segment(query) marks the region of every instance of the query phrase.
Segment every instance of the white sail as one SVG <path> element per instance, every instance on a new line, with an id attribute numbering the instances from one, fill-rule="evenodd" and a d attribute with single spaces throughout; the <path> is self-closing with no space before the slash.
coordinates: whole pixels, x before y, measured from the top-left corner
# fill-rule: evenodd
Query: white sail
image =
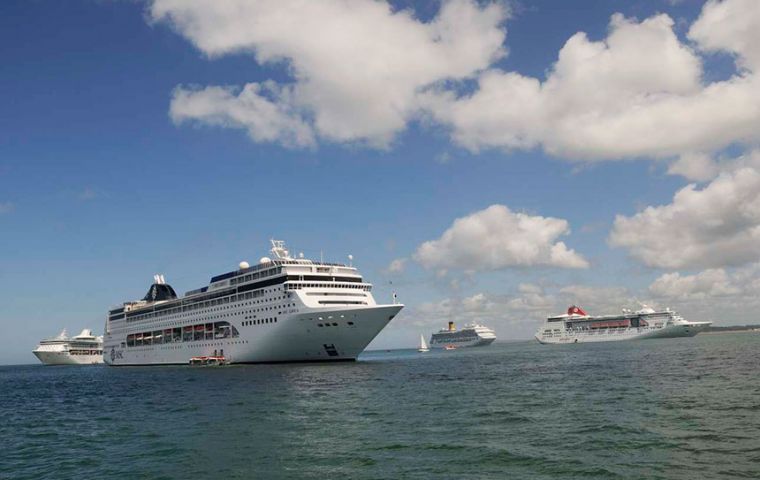
<path id="1" fill-rule="evenodd" d="M 427 343 L 426 343 L 423 335 L 420 335 L 420 344 L 418 348 L 419 353 L 420 352 L 424 352 L 429 351 L 429 349 Z"/>

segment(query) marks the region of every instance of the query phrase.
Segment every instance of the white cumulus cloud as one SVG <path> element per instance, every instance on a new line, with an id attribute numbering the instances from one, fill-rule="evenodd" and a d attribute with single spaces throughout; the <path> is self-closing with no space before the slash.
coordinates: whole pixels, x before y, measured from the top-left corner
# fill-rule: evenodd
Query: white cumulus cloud
<path id="1" fill-rule="evenodd" d="M 277 142 L 290 147 L 307 147 L 315 145 L 314 133 L 311 126 L 295 111 L 289 105 L 285 91 L 272 82 L 268 82 L 263 85 L 249 82 L 239 93 L 234 87 L 221 87 L 213 86 L 200 89 L 177 88 L 174 92 L 170 108 L 170 116 L 175 123 L 192 122 L 245 129 L 253 140 L 260 142 Z"/>
<path id="2" fill-rule="evenodd" d="M 726 80 L 707 84 L 702 84 L 702 61 L 698 52 L 679 40 L 673 30 L 674 22 L 668 15 L 660 14 L 639 22 L 616 14 L 611 17 L 609 35 L 602 41 L 592 41 L 584 32 L 577 33 L 566 42 L 545 81 L 514 72 L 492 69 L 479 76 L 477 89 L 469 95 L 459 96 L 444 88 L 427 94 L 425 104 L 435 118 L 451 127 L 453 140 L 473 152 L 484 148 L 525 149 L 540 146 L 553 155 L 585 162 L 643 157 L 660 158 L 680 157 L 680 164 L 673 167 L 672 172 L 703 179 L 715 174 L 706 164 L 704 155 L 736 142 L 756 143 L 760 137 L 760 81 L 752 69 L 756 66 L 752 47 L 758 29 L 745 28 L 734 31 L 735 16 L 713 14 L 714 5 L 709 3 L 689 34 L 698 47 L 710 52 L 719 49 L 733 53 L 746 69 Z M 741 2 L 728 0 L 720 6 L 730 6 L 745 17 L 738 23 L 760 25 L 760 2 Z M 718 39 L 714 27 L 727 33 Z M 689 166 L 692 160 L 699 164 Z"/>
<path id="3" fill-rule="evenodd" d="M 730 144 L 743 144 L 752 148 L 760 142 L 760 28 L 760 2 L 753 0 L 708 1 L 688 31 L 688 43 L 674 33 L 674 20 L 665 13 L 639 20 L 613 13 L 606 38 L 593 39 L 581 31 L 569 37 L 543 79 L 497 68 L 495 63 L 507 53 L 505 21 L 510 14 L 502 2 L 479 3 L 474 0 L 445 0 L 431 21 L 421 21 L 412 10 L 396 10 L 384 0 L 258 0 L 154 0 L 148 9 L 151 21 L 168 24 L 210 58 L 243 53 L 262 65 L 285 65 L 288 79 L 280 83 L 256 81 L 243 86 L 177 87 L 169 110 L 175 122 L 192 122 L 245 129 L 255 142 L 278 142 L 290 147 L 312 147 L 321 141 L 359 143 L 384 149 L 413 120 L 425 117 L 427 125 L 443 125 L 450 129 L 452 141 L 472 151 L 491 148 L 507 150 L 541 148 L 555 156 L 582 163 L 644 157 L 671 161 L 669 172 L 699 181 L 709 180 L 720 172 L 712 157 Z M 729 78 L 708 83 L 703 80 L 703 57 L 718 52 L 734 56 L 737 71 Z M 475 89 L 463 88 L 462 80 L 475 79 Z"/>
<path id="4" fill-rule="evenodd" d="M 556 239 L 571 232 L 568 223 L 565 219 L 529 215 L 512 212 L 508 207 L 501 205 L 493 205 L 485 209 L 455 220 L 453 224 L 438 239 L 425 242 L 419 246 L 414 255 L 414 259 L 424 267 L 430 269 L 445 269 L 454 268 L 468 271 L 497 270 L 512 267 L 546 266 L 568 268 L 586 268 L 590 265 L 583 257 Z"/>
<path id="5" fill-rule="evenodd" d="M 700 190 L 694 183 L 678 191 L 670 204 L 650 207 L 630 217 L 617 215 L 609 239 L 611 245 L 627 248 L 632 256 L 649 266 L 671 269 L 719 268 L 725 266 L 736 266 L 760 260 L 760 172 L 749 166 L 722 174 Z"/>
<path id="6" fill-rule="evenodd" d="M 406 265 L 407 259 L 405 258 L 399 258 L 391 261 L 386 270 L 389 273 L 400 273 L 404 271 Z"/>
<path id="7" fill-rule="evenodd" d="M 228 88 L 218 87 L 196 90 L 178 89 L 172 101 L 172 113 L 178 112 L 181 120 L 195 119 L 200 122 L 247 128 L 255 141 L 283 141 L 292 145 L 312 145 L 314 134 L 330 141 L 363 142 L 375 146 L 386 146 L 417 112 L 417 97 L 420 90 L 436 82 L 470 77 L 504 55 L 505 30 L 500 26 L 509 13 L 501 3 L 480 5 L 470 0 L 450 0 L 443 2 L 433 21 L 421 22 L 408 10 L 394 11 L 388 3 L 369 0 L 259 0 L 154 0 L 148 13 L 154 22 L 166 22 L 209 57 L 248 53 L 260 64 L 285 63 L 293 81 L 277 90 L 288 94 L 262 98 L 258 84 L 248 84 L 237 97 Z M 279 126 L 285 133 L 276 133 Z"/>
<path id="8" fill-rule="evenodd" d="M 652 294 L 661 297 L 680 299 L 709 298 L 735 295 L 743 291 L 724 269 L 709 269 L 693 275 L 682 275 L 677 272 L 663 274 L 650 285 L 649 290 Z"/>
<path id="9" fill-rule="evenodd" d="M 725 52 L 735 55 L 740 66 L 748 70 L 756 71 L 760 65 L 760 51 L 757 47 L 760 43 L 760 30 L 757 26 L 760 22 L 760 8 L 757 0 L 709 0 L 703 7 L 700 17 L 691 27 L 688 36 L 698 44 L 700 48 L 708 52 Z"/>

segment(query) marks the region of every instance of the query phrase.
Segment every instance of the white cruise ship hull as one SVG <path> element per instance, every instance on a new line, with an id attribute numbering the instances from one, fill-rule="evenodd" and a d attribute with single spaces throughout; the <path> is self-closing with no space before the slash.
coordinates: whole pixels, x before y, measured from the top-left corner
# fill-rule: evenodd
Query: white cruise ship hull
<path id="1" fill-rule="evenodd" d="M 474 347 L 485 346 L 489 345 L 495 341 L 495 338 L 476 338 L 466 341 L 461 341 L 455 340 L 431 343 L 429 347 L 436 349 L 443 349 L 449 346 L 453 346 L 457 348 Z"/>
<path id="2" fill-rule="evenodd" d="M 34 355 L 45 365 L 75 365 L 98 364 L 104 363 L 103 355 L 72 355 L 65 351 L 56 352 L 54 351 L 33 351 Z"/>
<path id="3" fill-rule="evenodd" d="M 686 323 L 673 324 L 658 328 L 654 327 L 646 327 L 589 331 L 565 330 L 559 333 L 547 334 L 539 333 L 535 337 L 540 344 L 557 344 L 603 342 L 645 339 L 660 338 L 693 337 L 710 325 L 710 322 L 690 322 Z"/>
<path id="4" fill-rule="evenodd" d="M 228 319 L 240 332 L 238 337 L 213 340 L 189 341 L 136 347 L 122 348 L 120 344 L 126 340 L 118 335 L 105 335 L 104 356 L 106 364 L 115 366 L 187 364 L 192 357 L 216 355 L 223 355 L 228 363 L 258 363 L 348 361 L 354 360 L 404 306 L 399 304 L 312 310 L 283 316 L 277 323 L 262 325 L 244 326 L 242 312 Z"/>

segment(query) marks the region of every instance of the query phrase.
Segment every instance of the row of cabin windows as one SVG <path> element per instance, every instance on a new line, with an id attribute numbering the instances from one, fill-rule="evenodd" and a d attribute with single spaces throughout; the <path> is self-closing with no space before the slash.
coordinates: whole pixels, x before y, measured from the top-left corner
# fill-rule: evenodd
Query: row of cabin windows
<path id="1" fill-rule="evenodd" d="M 226 322 L 213 322 L 215 323 L 196 324 L 196 325 L 131 334 L 127 335 L 126 347 L 136 347 L 150 345 L 156 345 L 203 340 L 215 340 L 239 337 L 239 333 L 235 327 Z"/>
<path id="2" fill-rule="evenodd" d="M 297 290 L 305 288 L 329 288 L 333 289 L 337 288 L 344 289 L 356 289 L 366 291 L 368 292 L 371 291 L 371 286 L 367 285 L 346 284 L 326 283 L 289 283 L 285 284 L 285 290 Z"/>
<path id="3" fill-rule="evenodd" d="M 253 320 L 243 321 L 242 324 L 244 326 L 249 326 L 274 323 L 278 322 L 276 317 L 271 317 L 273 318 L 268 318 Z"/>
<path id="4" fill-rule="evenodd" d="M 196 320 L 210 321 L 217 318 L 228 317 L 233 317 L 237 315 L 255 312 L 274 310 L 278 308 L 296 307 L 296 303 L 288 303 L 269 307 L 264 307 L 256 309 L 252 309 L 214 315 L 210 315 Z M 247 302 L 237 305 L 209 309 L 211 311 L 220 311 L 239 308 L 244 305 L 253 305 L 260 302 L 265 303 L 265 301 L 257 301 Z M 166 326 L 173 325 L 181 325 L 185 321 L 168 321 L 162 324 Z M 275 298 L 272 300 L 279 300 L 287 298 L 283 295 Z M 245 319 L 252 319 L 256 317 L 256 315 L 252 315 L 248 316 L 245 316 Z M 278 314 L 282 313 L 281 309 Z M 199 312 L 203 314 L 207 312 Z"/>
<path id="5" fill-rule="evenodd" d="M 277 268 L 275 269 L 270 269 L 233 278 L 230 281 L 230 285 L 236 285 L 241 283 L 245 283 L 259 278 L 271 276 L 277 274 L 281 272 L 281 268 Z"/>
<path id="6" fill-rule="evenodd" d="M 290 303 L 286 304 L 278 305 L 268 307 L 264 307 L 251 309 L 240 312 L 239 313 L 248 314 L 256 312 L 271 311 L 278 309 L 286 308 L 295 307 L 295 303 Z M 244 319 L 255 318 L 256 314 L 251 316 L 246 316 Z M 282 313 L 281 309 L 278 314 Z"/>
<path id="7" fill-rule="evenodd" d="M 361 301 L 336 300 L 320 300 L 318 303 L 321 305 L 367 305 L 367 302 Z"/>
<path id="8" fill-rule="evenodd" d="M 253 291 L 206 301 L 194 303 L 158 312 L 153 312 L 127 318 L 127 322 L 134 322 L 159 317 L 163 317 L 213 307 L 261 297 L 268 293 L 273 292 L 278 289 L 265 289 Z M 268 301 L 274 301 L 284 299 L 284 296 L 279 296 Z M 265 303 L 267 300 L 257 300 L 252 303 Z M 215 308 L 212 310 L 219 310 L 219 308 Z M 221 307 L 224 308 L 231 308 L 229 307 Z"/>

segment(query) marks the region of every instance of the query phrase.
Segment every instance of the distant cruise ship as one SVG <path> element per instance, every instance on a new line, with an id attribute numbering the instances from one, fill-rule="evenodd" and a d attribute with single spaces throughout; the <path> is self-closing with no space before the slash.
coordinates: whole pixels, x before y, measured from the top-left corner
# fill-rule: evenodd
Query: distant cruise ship
<path id="1" fill-rule="evenodd" d="M 548 318 L 542 327 L 538 331 L 535 336 L 539 343 L 550 344 L 614 341 L 654 338 L 689 337 L 693 336 L 708 327 L 713 322 L 692 322 L 686 320 L 675 312 L 670 310 L 658 311 L 644 305 L 642 309 L 634 312 L 626 310 L 620 315 L 590 316 L 578 306 L 572 306 L 568 309 L 566 314 Z"/>
<path id="2" fill-rule="evenodd" d="M 78 335 L 72 338 L 68 337 L 65 328 L 57 337 L 50 339 L 42 340 L 33 351 L 34 355 L 44 364 L 49 365 L 99 364 L 103 362 L 103 337 L 99 337 L 93 336 L 91 330 L 85 329 Z"/>
<path id="3" fill-rule="evenodd" d="M 495 332 L 490 328 L 477 324 L 467 324 L 462 330 L 457 330 L 453 322 L 448 322 L 448 327 L 441 330 L 431 336 L 430 345 L 431 348 L 442 348 L 447 349 L 463 347 L 473 347 L 490 345 L 496 338 Z"/>
<path id="4" fill-rule="evenodd" d="M 377 305 L 371 293 L 372 285 L 366 282 L 353 266 L 291 257 L 283 242 L 272 240 L 272 258 L 263 257 L 255 267 L 242 262 L 237 270 L 212 277 L 209 285 L 186 293 L 184 297 L 178 297 L 172 287 L 166 283 L 162 275 L 156 275 L 152 285 L 143 300 L 127 302 L 109 311 L 105 329 L 105 362 L 111 365 L 188 364 L 191 358 L 207 356 L 223 357 L 225 363 L 253 363 L 354 360 L 404 306 L 399 304 Z"/>

